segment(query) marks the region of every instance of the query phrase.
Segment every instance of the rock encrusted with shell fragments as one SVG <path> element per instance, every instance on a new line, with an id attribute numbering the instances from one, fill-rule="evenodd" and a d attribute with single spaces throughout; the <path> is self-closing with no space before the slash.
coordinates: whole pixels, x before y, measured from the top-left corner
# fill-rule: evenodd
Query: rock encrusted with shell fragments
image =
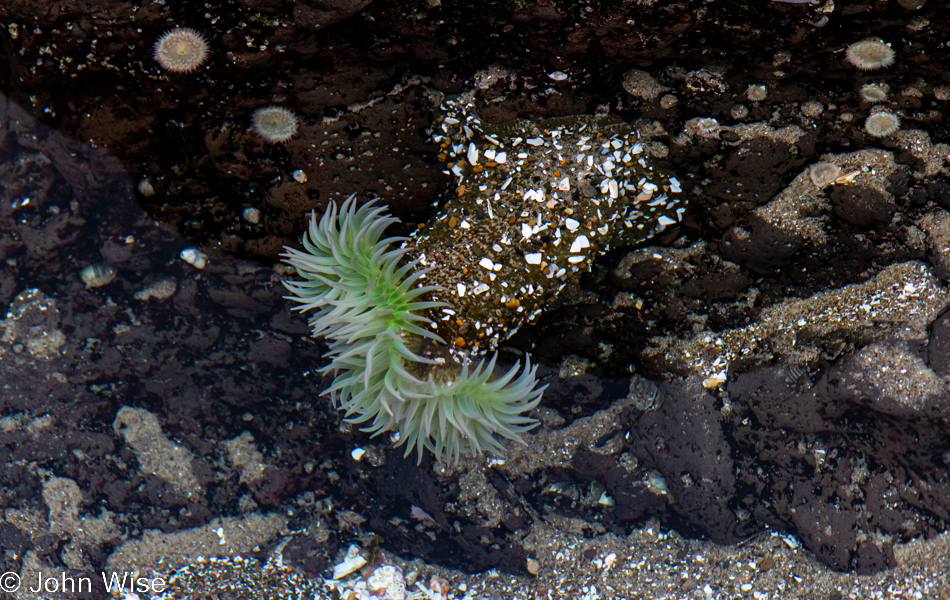
<path id="1" fill-rule="evenodd" d="M 792 356 L 800 359 L 814 359 L 813 353 L 806 353 L 807 342 L 813 344 L 818 340 L 861 343 L 861 331 L 867 337 L 883 335 L 899 329 L 905 339 L 926 339 L 926 329 L 950 304 L 950 294 L 924 263 L 912 261 L 889 266 L 868 281 L 817 294 L 807 299 L 790 299 L 762 310 L 756 322 L 745 327 L 717 332 L 703 332 L 685 340 L 670 340 L 661 353 L 678 370 L 700 372 L 704 377 L 704 386 L 711 389 L 724 384 L 732 368 L 738 365 L 764 362 L 777 356 Z M 907 369 L 902 373 L 889 376 L 893 385 L 899 385 L 902 379 L 910 376 Z M 842 332 L 854 332 L 855 340 L 848 340 Z M 864 349 L 858 356 L 867 355 L 870 350 Z M 879 396 L 889 400 L 891 394 Z"/>
<path id="2" fill-rule="evenodd" d="M 437 218 L 415 231 L 408 243 L 423 265 L 437 267 L 428 274 L 424 284 L 442 287 L 433 299 L 448 303 L 433 314 L 439 335 L 455 348 L 475 352 L 492 349 L 543 310 L 560 289 L 590 268 L 592 261 L 613 243 L 630 244 L 645 240 L 681 220 L 686 201 L 680 180 L 653 165 L 635 131 L 627 125 L 602 125 L 598 117 L 586 115 L 554 119 L 536 123 L 522 120 L 500 125 L 485 123 L 475 114 L 470 94 L 444 100 L 433 128 L 435 142 L 441 146 L 440 159 L 446 163 L 447 172 L 456 177 L 456 188 Z"/>

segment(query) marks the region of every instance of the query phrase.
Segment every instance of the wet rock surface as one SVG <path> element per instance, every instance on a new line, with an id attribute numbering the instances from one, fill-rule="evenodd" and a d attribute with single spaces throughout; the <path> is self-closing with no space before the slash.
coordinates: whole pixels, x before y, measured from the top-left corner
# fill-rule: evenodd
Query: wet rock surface
<path id="1" fill-rule="evenodd" d="M 945 116 L 948 80 L 935 43 L 949 33 L 934 1 L 913 12 L 893 3 L 795 5 L 762 2 L 753 16 L 738 2 L 705 4 L 490 3 L 479 7 L 351 2 L 232 2 L 213 10 L 125 3 L 6 2 L 0 9 L 3 92 L 0 164 L 0 298 L 6 318 L 0 324 L 0 472 L 4 571 L 30 573 L 41 567 L 92 571 L 103 565 L 124 539 L 201 528 L 218 519 L 292 510 L 284 558 L 313 575 L 323 574 L 352 540 L 376 533 L 388 551 L 466 570 L 524 571 L 532 551 L 526 538 L 552 525 L 582 535 L 621 534 L 652 520 L 682 533 L 731 544 L 769 528 L 789 532 L 831 568 L 870 574 L 896 565 L 895 544 L 944 532 L 950 519 L 947 215 L 950 209 Z M 377 195 L 408 221 L 426 219 L 450 184 L 427 138 L 434 96 L 471 89 L 487 122 L 602 112 L 636 124 L 653 156 L 692 182 L 685 224 L 648 247 L 615 249 L 565 291 L 538 323 L 519 332 L 510 345 L 546 361 L 542 428 L 491 469 L 474 460 L 455 469 L 407 461 L 345 423 L 319 395 L 323 347 L 282 299 L 281 268 L 267 261 L 299 236 L 303 213 L 352 194 Z M 174 24 L 199 28 L 209 39 L 213 58 L 194 75 L 165 75 L 150 57 L 153 40 Z M 276 102 L 294 109 L 303 121 L 298 136 L 285 145 L 269 146 L 248 131 L 250 111 Z M 861 127 L 872 106 L 858 92 L 861 84 L 889 82 L 888 108 L 901 113 L 902 129 L 886 139 L 871 138 Z M 899 61 L 887 70 L 861 73 L 843 60 L 843 48 L 872 32 L 893 44 Z M 265 554 L 278 543 L 273 523 L 236 551 Z M 80 273 L 92 264 L 114 268 L 115 278 L 97 287 L 85 284 Z M 181 250 L 199 245 L 211 258 L 201 271 L 179 259 Z M 133 192 L 147 178 L 155 195 Z M 248 207 L 260 211 L 258 223 L 243 217 Z"/>

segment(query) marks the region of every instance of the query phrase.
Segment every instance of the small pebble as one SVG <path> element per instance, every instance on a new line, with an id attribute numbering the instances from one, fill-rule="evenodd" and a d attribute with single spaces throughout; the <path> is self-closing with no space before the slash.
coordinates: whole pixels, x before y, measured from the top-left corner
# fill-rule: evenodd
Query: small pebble
<path id="1" fill-rule="evenodd" d="M 113 281 L 116 275 L 116 271 L 113 267 L 100 263 L 87 266 L 80 272 L 80 276 L 86 288 L 94 288 L 103 286 Z"/>
<path id="2" fill-rule="evenodd" d="M 208 261 L 208 256 L 195 248 L 187 248 L 181 251 L 180 256 L 181 259 L 199 269 L 204 269 Z"/>
<path id="3" fill-rule="evenodd" d="M 144 301 L 152 298 L 160 300 L 166 299 L 175 293 L 177 286 L 175 279 L 164 279 L 147 288 L 140 290 L 134 294 L 134 298 L 141 301 Z"/>
<path id="4" fill-rule="evenodd" d="M 144 197 L 149 197 L 155 195 L 155 190 L 149 179 L 145 178 L 140 181 L 137 187 L 139 193 Z"/>
<path id="5" fill-rule="evenodd" d="M 242 214 L 243 218 L 248 222 L 252 224 L 258 224 L 260 220 L 260 212 L 257 208 L 249 207 L 245 208 Z"/>
<path id="6" fill-rule="evenodd" d="M 537 576 L 540 572 L 540 563 L 536 559 L 530 558 L 527 558 L 526 567 L 527 571 L 532 575 Z"/>

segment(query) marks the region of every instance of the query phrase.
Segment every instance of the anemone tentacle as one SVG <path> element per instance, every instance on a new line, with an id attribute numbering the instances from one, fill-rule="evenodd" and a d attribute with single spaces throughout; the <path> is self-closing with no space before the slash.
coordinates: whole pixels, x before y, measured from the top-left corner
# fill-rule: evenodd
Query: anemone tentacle
<path id="1" fill-rule="evenodd" d="M 339 207 L 333 202 L 320 220 L 313 212 L 302 242 L 304 251 L 287 248 L 283 257 L 303 280 L 284 283 L 298 312 L 312 312 L 308 321 L 313 334 L 328 339 L 330 364 L 320 370 L 335 375 L 332 383 L 324 392 L 351 423 L 365 424 L 364 430 L 375 435 L 398 431 L 397 446 L 404 444 L 406 457 L 415 449 L 420 461 L 426 449 L 442 459 L 457 461 L 461 455 L 504 451 L 495 435 L 524 444 L 521 435 L 538 424 L 523 414 L 538 405 L 545 386 L 537 386 L 537 368 L 527 358 L 523 369 L 517 364 L 499 377 L 494 374 L 497 355 L 474 364 L 444 364 L 454 359 L 436 359 L 419 353 L 423 340 L 445 345 L 426 312 L 446 305 L 426 298 L 440 288 L 422 283 L 430 269 L 419 268 L 418 260 L 406 262 L 407 249 L 395 246 L 406 238 L 382 237 L 387 227 L 398 221 L 372 202 L 357 207 L 353 195 Z"/>

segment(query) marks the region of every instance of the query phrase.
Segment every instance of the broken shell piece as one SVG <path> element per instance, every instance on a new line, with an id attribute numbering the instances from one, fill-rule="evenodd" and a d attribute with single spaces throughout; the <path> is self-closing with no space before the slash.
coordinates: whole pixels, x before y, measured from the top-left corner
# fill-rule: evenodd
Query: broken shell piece
<path id="1" fill-rule="evenodd" d="M 579 235 L 574 241 L 571 246 L 570 251 L 572 253 L 578 253 L 582 250 L 590 247 L 590 243 L 588 239 L 585 235 Z"/>
<path id="2" fill-rule="evenodd" d="M 860 174 L 860 170 L 855 170 L 847 174 L 839 177 L 835 179 L 834 184 L 847 184 L 853 182 L 856 177 Z"/>
<path id="3" fill-rule="evenodd" d="M 441 577 L 433 577 L 430 582 L 429 587 L 430 591 L 439 594 L 443 597 L 447 596 L 449 589 L 449 584 L 447 580 Z"/>
<path id="4" fill-rule="evenodd" d="M 710 376 L 703 381 L 703 386 L 708 389 L 714 389 L 718 387 L 727 381 L 727 376 L 725 370 L 724 370 Z"/>
<path id="5" fill-rule="evenodd" d="M 368 562 L 360 554 L 360 548 L 355 545 L 350 545 L 343 561 L 334 566 L 333 571 L 333 579 L 340 579 L 354 572 L 364 566 Z"/>

